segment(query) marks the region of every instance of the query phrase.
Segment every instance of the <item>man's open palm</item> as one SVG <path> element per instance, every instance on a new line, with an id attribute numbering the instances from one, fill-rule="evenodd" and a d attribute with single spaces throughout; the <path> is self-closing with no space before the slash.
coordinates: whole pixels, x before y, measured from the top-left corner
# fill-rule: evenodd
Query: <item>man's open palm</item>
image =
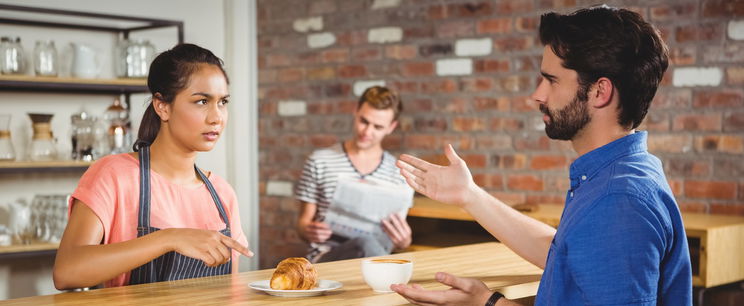
<path id="1" fill-rule="evenodd" d="M 397 162 L 396 166 L 401 169 L 401 173 L 412 188 L 418 192 L 425 195 L 430 198 L 442 202 L 455 204 L 461 206 L 467 202 L 467 197 L 471 189 L 476 187 L 473 181 L 472 176 L 465 162 L 455 152 L 451 145 L 447 145 L 444 150 L 446 156 L 450 163 L 448 166 L 441 166 L 430 163 L 410 155 L 403 154 Z"/>

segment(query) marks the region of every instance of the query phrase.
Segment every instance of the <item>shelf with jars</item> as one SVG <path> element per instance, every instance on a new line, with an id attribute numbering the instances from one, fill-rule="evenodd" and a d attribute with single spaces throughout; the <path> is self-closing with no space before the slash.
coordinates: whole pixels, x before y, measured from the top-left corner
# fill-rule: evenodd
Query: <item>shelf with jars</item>
<path id="1" fill-rule="evenodd" d="M 97 49 L 82 42 L 70 42 L 71 53 L 68 73 L 61 73 L 60 59 L 53 40 L 37 40 L 32 52 L 24 52 L 20 37 L 3 36 L 0 46 L 0 92 L 108 94 L 117 96 L 113 105 L 107 109 L 101 121 L 83 110 L 71 117 L 72 151 L 71 161 L 64 161 L 46 157 L 34 158 L 32 152 L 19 156 L 13 155 L 10 130 L 7 126 L 10 119 L 2 117 L 10 114 L 0 114 L 0 172 L 51 171 L 85 169 L 85 163 L 106 154 L 117 153 L 122 149 L 129 132 L 128 114 L 131 94 L 148 92 L 146 81 L 149 64 L 155 55 L 155 48 L 149 41 L 139 38 L 130 38 L 130 33 L 162 28 L 175 28 L 179 44 L 183 42 L 183 22 L 170 20 L 45 8 L 0 4 L 0 23 L 17 26 L 90 31 L 112 33 L 118 38 L 112 48 L 114 61 L 112 67 L 116 78 L 100 78 L 101 65 Z M 81 129 L 90 132 L 105 124 L 104 130 L 112 135 L 103 141 L 109 143 L 109 150 L 99 150 L 98 154 L 79 154 L 75 147 L 76 135 Z M 50 130 L 37 133 L 37 128 L 48 122 L 53 114 L 40 112 L 28 114 L 33 122 L 34 138 L 31 142 L 32 146 L 53 137 Z M 36 122 L 46 116 L 46 123 Z M 90 136 L 83 131 L 82 137 Z"/>
<path id="2" fill-rule="evenodd" d="M 65 160 L 61 160 L 57 161 L 42 161 L 38 162 L 34 161 L 0 161 L 0 173 L 4 173 L 27 172 L 31 171 L 42 172 L 77 171 L 81 171 L 86 169 L 93 163 L 89 161 Z"/>
<path id="3" fill-rule="evenodd" d="M 148 91 L 145 79 L 140 78 L 125 79 L 127 78 L 107 79 L 87 79 L 67 77 L 32 76 L 28 75 L 0 75 L 0 90 L 5 91 L 30 91 L 37 92 L 41 91 L 56 92 L 92 93 L 96 94 L 103 93 L 113 94 L 136 93 L 143 93 Z"/>
<path id="4" fill-rule="evenodd" d="M 17 32 L 6 29 L 0 43 L 0 93 L 14 96 L 41 93 L 58 93 L 88 95 L 110 95 L 108 102 L 114 101 L 97 120 L 92 114 L 82 111 L 65 117 L 64 121 L 70 120 L 70 130 L 52 134 L 49 124 L 51 112 L 34 110 L 20 111 L 17 106 L 13 115 L 15 121 L 28 115 L 33 123 L 33 137 L 24 130 L 18 132 L 17 125 L 12 136 L 25 138 L 20 142 L 26 149 L 25 140 L 29 140 L 28 152 L 13 152 L 9 123 L 11 114 L 0 114 L 0 173 L 7 178 L 34 179 L 39 177 L 70 180 L 89 167 L 94 160 L 106 154 L 119 153 L 130 148 L 125 136 L 129 131 L 129 112 L 132 94 L 147 93 L 146 80 L 149 64 L 155 55 L 155 47 L 146 40 L 129 37 L 131 33 L 163 28 L 174 29 L 178 44 L 184 41 L 184 23 L 179 21 L 45 8 L 0 4 L 0 24 L 26 28 L 38 28 L 40 33 L 48 29 L 48 33 L 71 30 L 81 41 L 63 42 L 68 36 L 53 36 L 59 45 L 55 47 L 55 42 L 43 37 L 31 37 L 38 39 L 35 44 L 24 50 Z M 17 233 L 3 233 L 0 223 L 0 258 L 15 258 L 33 255 L 53 254 L 59 245 L 53 241 L 59 237 L 52 235 L 54 239 L 24 239 L 21 244 L 13 237 L 11 246 L 4 242 L 9 236 L 16 237 Z M 108 64 L 99 62 L 100 52 L 85 43 L 80 31 L 88 31 L 114 35 L 113 45 L 107 44 L 105 49 L 111 48 L 113 61 L 110 72 L 101 76 L 101 66 Z M 61 138 L 72 143 L 72 153 L 60 158 L 43 148 Z M 33 145 L 38 142 L 41 147 L 38 151 L 41 155 L 33 157 Z M 71 49 L 71 54 L 66 58 L 56 52 Z M 0 104 L 10 102 L 0 98 Z M 0 203 L 16 207 L 15 203 Z M 70 64 L 64 70 L 62 64 Z M 58 175 L 54 172 L 69 172 Z"/>
<path id="5" fill-rule="evenodd" d="M 14 202 L 0 205 L 0 219 L 9 219 L 0 226 L 0 258 L 17 257 L 21 255 L 27 255 L 52 253 L 56 250 L 67 223 L 67 210 L 70 196 L 66 194 L 46 194 L 34 196 L 30 204 L 21 199 Z"/>

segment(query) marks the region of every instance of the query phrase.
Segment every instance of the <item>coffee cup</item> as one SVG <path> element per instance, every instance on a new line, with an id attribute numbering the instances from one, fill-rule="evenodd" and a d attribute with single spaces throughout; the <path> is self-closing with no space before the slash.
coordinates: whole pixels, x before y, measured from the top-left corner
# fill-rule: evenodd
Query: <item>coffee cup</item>
<path id="1" fill-rule="evenodd" d="M 372 259 L 364 259 L 362 262 L 361 267 L 364 280 L 375 292 L 393 292 L 389 287 L 393 284 L 406 284 L 412 276 L 413 264 L 410 260 L 389 258 L 376 258 Z"/>

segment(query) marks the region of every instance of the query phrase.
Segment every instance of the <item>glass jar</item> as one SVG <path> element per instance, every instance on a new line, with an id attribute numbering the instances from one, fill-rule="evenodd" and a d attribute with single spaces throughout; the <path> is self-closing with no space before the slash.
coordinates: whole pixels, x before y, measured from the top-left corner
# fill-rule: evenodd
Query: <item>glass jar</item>
<path id="1" fill-rule="evenodd" d="M 128 78 L 143 78 L 147 77 L 149 70 L 149 66 L 155 56 L 155 48 L 148 40 L 134 39 L 126 39 L 121 41 L 116 49 L 115 60 L 117 61 L 116 66 L 117 77 Z"/>
<path id="2" fill-rule="evenodd" d="M 54 42 L 50 40 L 46 41 L 37 41 L 34 51 L 34 71 L 37 76 L 58 76 L 58 62 L 57 51 Z"/>
<path id="3" fill-rule="evenodd" d="M 25 73 L 25 54 L 21 44 L 20 37 L 6 37 L 8 36 L 0 38 L 0 74 L 21 74 Z"/>

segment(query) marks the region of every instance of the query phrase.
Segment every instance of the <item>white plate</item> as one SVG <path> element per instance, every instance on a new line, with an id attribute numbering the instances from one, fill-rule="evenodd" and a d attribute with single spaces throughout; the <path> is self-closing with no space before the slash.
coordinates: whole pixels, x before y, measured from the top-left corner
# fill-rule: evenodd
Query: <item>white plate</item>
<path id="1" fill-rule="evenodd" d="M 327 291 L 338 289 L 342 287 L 342 283 L 331 280 L 319 280 L 317 287 L 313 289 L 305 290 L 276 290 L 270 288 L 270 280 L 262 280 L 250 283 L 249 287 L 256 290 L 262 291 L 270 295 L 284 297 L 301 297 L 316 296 L 324 294 Z"/>

